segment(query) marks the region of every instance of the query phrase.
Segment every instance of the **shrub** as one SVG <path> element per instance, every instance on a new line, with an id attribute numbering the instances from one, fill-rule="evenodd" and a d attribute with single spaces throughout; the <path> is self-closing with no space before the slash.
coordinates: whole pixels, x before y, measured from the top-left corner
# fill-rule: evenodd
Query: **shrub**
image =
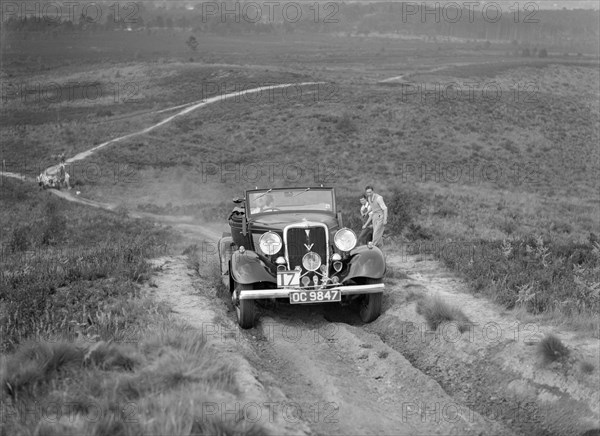
<path id="1" fill-rule="evenodd" d="M 597 283 L 600 270 L 600 256 L 596 255 L 594 244 L 558 244 L 547 241 L 540 237 L 527 236 L 503 241 L 480 240 L 439 250 L 434 250 L 433 254 L 440 259 L 449 267 L 462 273 L 470 284 L 507 308 L 512 308 L 518 305 L 535 314 L 556 310 L 566 315 L 592 314 L 600 311 L 600 293 Z"/>
<path id="2" fill-rule="evenodd" d="M 441 324 L 448 322 L 456 322 L 458 329 L 461 333 L 468 330 L 470 322 L 464 313 L 459 309 L 450 305 L 442 300 L 438 295 L 434 297 L 429 297 L 418 301 L 416 308 L 416 311 L 426 319 L 428 324 L 431 329 L 436 330 Z"/>
<path id="3" fill-rule="evenodd" d="M 390 201 L 386 201 L 388 208 L 388 222 L 387 229 L 393 234 L 400 235 L 404 229 L 411 225 L 419 211 L 422 201 L 415 193 L 405 190 L 397 189 L 393 191 Z"/>
<path id="4" fill-rule="evenodd" d="M 568 348 L 564 345 L 560 339 L 550 333 L 549 335 L 547 335 L 539 342 L 537 350 L 539 356 L 544 364 L 548 364 L 553 362 L 559 360 L 566 358 L 570 353 Z"/>
<path id="5" fill-rule="evenodd" d="M 51 343 L 47 342 L 27 342 L 7 362 L 1 381 L 5 393 L 13 399 L 17 399 L 24 395 L 35 397 L 37 392 L 53 378 L 58 371 L 62 371 L 69 366 L 80 366 L 83 358 L 83 351 L 72 343 L 64 342 Z"/>
<path id="6" fill-rule="evenodd" d="M 590 374 L 594 372 L 595 370 L 595 364 L 589 361 L 581 361 L 579 365 L 579 368 L 582 373 L 586 374 Z"/>

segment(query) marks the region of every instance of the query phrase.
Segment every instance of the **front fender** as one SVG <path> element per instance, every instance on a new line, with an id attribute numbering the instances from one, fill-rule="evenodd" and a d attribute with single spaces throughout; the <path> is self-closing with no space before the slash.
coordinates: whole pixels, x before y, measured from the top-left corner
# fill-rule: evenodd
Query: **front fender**
<path id="1" fill-rule="evenodd" d="M 266 265 L 258 256 L 255 252 L 246 250 L 246 251 L 242 253 L 238 250 L 233 253 L 231 260 L 231 266 L 230 271 L 233 278 L 237 283 L 244 284 L 250 284 L 258 282 L 267 282 L 276 283 L 276 279 L 267 269 Z"/>
<path id="2" fill-rule="evenodd" d="M 351 258 L 348 263 L 349 267 L 349 272 L 344 279 L 343 283 L 351 279 L 360 277 L 376 279 L 380 279 L 384 277 L 386 270 L 385 258 L 382 251 L 377 247 L 369 248 L 364 245 L 354 248 L 350 253 Z"/>

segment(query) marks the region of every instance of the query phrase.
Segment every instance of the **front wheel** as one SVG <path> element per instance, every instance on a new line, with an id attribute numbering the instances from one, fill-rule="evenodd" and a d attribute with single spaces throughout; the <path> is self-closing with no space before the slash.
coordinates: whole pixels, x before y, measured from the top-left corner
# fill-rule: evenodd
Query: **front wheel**
<path id="1" fill-rule="evenodd" d="M 361 303 L 359 312 L 361 320 L 366 323 L 369 323 L 375 320 L 379 317 L 381 312 L 382 298 L 383 292 L 368 294 L 364 295 Z M 367 279 L 365 284 L 375 284 L 382 283 L 382 279 Z"/>
<path id="2" fill-rule="evenodd" d="M 253 289 L 253 285 L 235 283 L 235 288 L 232 294 L 233 304 L 236 310 L 236 315 L 239 326 L 244 329 L 248 329 L 254 327 L 256 312 L 256 306 L 254 300 L 243 300 L 239 298 L 240 294 L 245 290 L 249 290 Z"/>

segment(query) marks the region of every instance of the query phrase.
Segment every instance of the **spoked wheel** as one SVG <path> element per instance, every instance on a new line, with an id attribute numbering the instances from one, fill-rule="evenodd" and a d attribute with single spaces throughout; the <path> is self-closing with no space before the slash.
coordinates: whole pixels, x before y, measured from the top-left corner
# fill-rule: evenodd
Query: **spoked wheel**
<path id="1" fill-rule="evenodd" d="M 366 323 L 369 323 L 375 320 L 379 317 L 381 312 L 382 296 L 382 292 L 377 293 L 366 294 L 361 301 L 359 311 L 361 320 Z M 382 279 L 367 279 L 364 284 L 375 284 L 382 283 Z"/>
<path id="2" fill-rule="evenodd" d="M 253 285 L 241 284 L 236 282 L 234 291 L 232 295 L 233 304 L 236 310 L 236 314 L 238 323 L 241 328 L 246 329 L 253 328 L 256 314 L 256 306 L 254 300 L 243 300 L 239 298 L 241 291 L 253 289 Z"/>

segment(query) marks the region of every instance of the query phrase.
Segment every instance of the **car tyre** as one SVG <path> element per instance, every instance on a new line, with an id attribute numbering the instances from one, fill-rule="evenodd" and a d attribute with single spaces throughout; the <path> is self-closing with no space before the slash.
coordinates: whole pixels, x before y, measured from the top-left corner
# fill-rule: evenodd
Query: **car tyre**
<path id="1" fill-rule="evenodd" d="M 233 299 L 233 304 L 236 310 L 236 315 L 239 326 L 243 329 L 248 329 L 254 327 L 256 312 L 256 305 L 254 300 L 243 300 L 239 299 L 240 293 L 245 290 L 249 290 L 253 289 L 253 285 L 235 283 L 235 289 L 232 295 Z"/>
<path id="2" fill-rule="evenodd" d="M 366 323 L 369 323 L 375 320 L 379 317 L 381 312 L 382 298 L 383 292 L 378 293 L 366 294 L 361 301 L 359 312 L 361 320 Z M 377 284 L 382 283 L 382 279 L 367 279 L 364 284 Z"/>

